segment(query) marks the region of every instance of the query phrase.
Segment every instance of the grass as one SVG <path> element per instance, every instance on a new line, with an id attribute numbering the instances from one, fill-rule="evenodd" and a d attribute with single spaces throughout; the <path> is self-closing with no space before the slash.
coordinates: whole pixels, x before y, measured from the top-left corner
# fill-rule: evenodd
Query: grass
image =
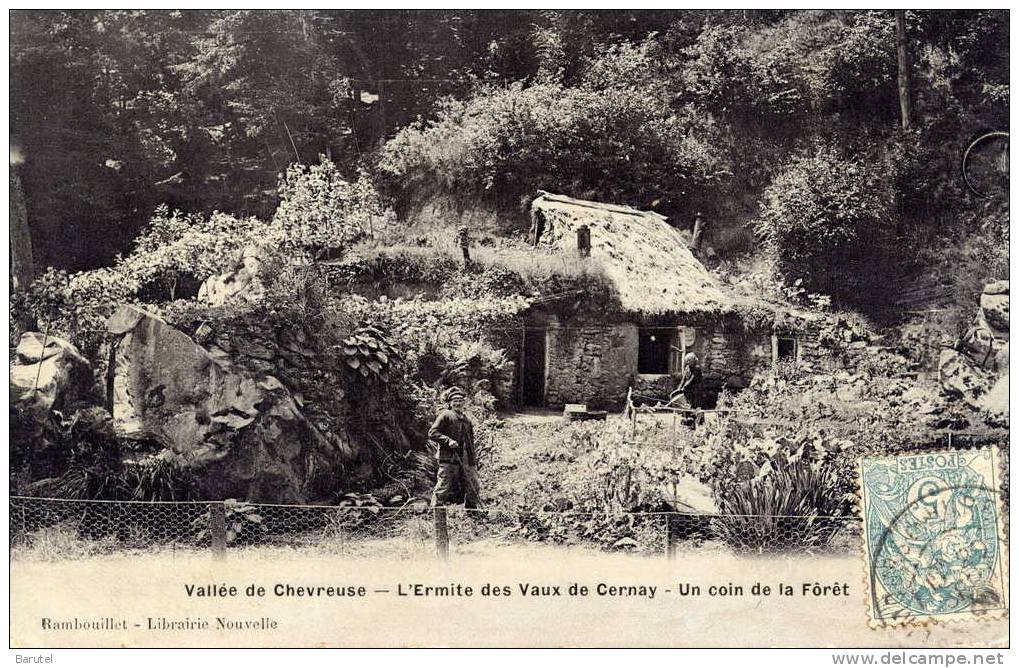
<path id="1" fill-rule="evenodd" d="M 10 551 L 11 560 L 47 562 L 71 560 L 87 560 L 97 556 L 136 551 L 148 553 L 164 551 L 139 537 L 128 537 L 127 541 L 122 541 L 112 534 L 93 539 L 81 536 L 73 522 L 66 521 L 59 524 L 39 529 L 12 540 Z"/>
<path id="2" fill-rule="evenodd" d="M 473 246 L 470 251 L 471 260 L 475 267 L 482 270 L 489 268 L 500 269 L 515 274 L 531 285 L 540 285 L 558 279 L 566 279 L 581 282 L 605 283 L 607 279 L 600 267 L 589 259 L 500 240 L 500 246 Z M 394 262 L 406 265 L 408 269 L 416 269 L 424 278 L 433 272 L 440 274 L 453 270 L 459 271 L 462 263 L 462 252 L 450 241 L 424 246 L 398 244 L 389 246 L 363 246 L 354 250 L 356 262 L 363 264 L 368 272 L 384 270 Z"/>

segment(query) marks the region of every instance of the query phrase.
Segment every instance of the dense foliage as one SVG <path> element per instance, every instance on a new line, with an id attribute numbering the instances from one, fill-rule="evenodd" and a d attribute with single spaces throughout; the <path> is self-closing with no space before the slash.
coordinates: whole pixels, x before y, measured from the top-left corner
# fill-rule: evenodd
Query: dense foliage
<path id="1" fill-rule="evenodd" d="M 299 298 L 297 285 L 310 270 L 302 263 L 344 247 L 360 237 L 381 213 L 375 189 L 363 178 L 351 183 L 340 177 L 334 164 L 325 159 L 311 167 L 292 166 L 279 182 L 281 204 L 269 223 L 255 218 L 241 218 L 215 211 L 208 215 L 171 210 L 167 205 L 159 205 L 125 257 L 117 256 L 111 266 L 75 273 L 49 268 L 22 293 L 15 295 L 14 311 L 28 316 L 39 328 L 48 328 L 80 346 L 86 354 L 93 357 L 105 329 L 105 321 L 120 304 L 136 302 L 158 307 L 162 304 L 196 296 L 203 280 L 231 270 L 247 249 L 255 249 L 266 264 L 270 292 L 279 298 L 269 301 L 290 312 L 308 306 L 306 299 Z"/>
<path id="2" fill-rule="evenodd" d="M 889 279 L 887 267 L 893 252 L 902 253 L 909 249 L 894 244 L 894 194 L 889 184 L 890 166 L 875 165 L 845 157 L 833 146 L 817 145 L 793 160 L 764 191 L 762 213 L 756 228 L 766 250 L 773 256 L 776 267 L 790 282 L 801 280 L 807 289 L 849 300 L 858 295 L 870 298 L 874 287 Z"/>
<path id="3" fill-rule="evenodd" d="M 336 249 L 362 234 L 374 235 L 385 206 L 368 183 L 376 179 L 402 215 L 438 197 L 459 202 L 439 224 L 454 228 L 477 207 L 497 211 L 510 220 L 537 188 L 658 209 L 683 227 L 701 209 L 711 224 L 707 241 L 727 260 L 758 248 L 752 233 L 756 223 L 786 277 L 834 296 L 872 297 L 856 279 L 898 277 L 937 262 L 958 237 L 998 240 L 1007 228 L 1007 204 L 989 217 L 960 179 L 958 161 L 969 141 L 989 130 L 1007 130 L 1008 61 L 1006 13 L 995 11 L 905 12 L 906 46 L 911 62 L 911 131 L 901 131 L 895 17 L 891 11 L 518 11 L 378 12 L 221 10 L 186 12 L 157 11 L 15 12 L 12 19 L 12 157 L 20 172 L 39 267 L 90 268 L 124 254 L 158 202 L 203 216 L 215 210 L 268 219 L 281 198 L 278 223 L 324 236 L 314 243 Z M 279 175 L 296 184 L 301 174 L 303 193 L 276 191 Z M 344 182 L 340 199 L 322 200 L 321 186 Z M 338 220 L 330 207 L 355 203 L 358 215 Z M 839 250 L 807 252 L 796 245 L 838 242 Z"/>
<path id="4" fill-rule="evenodd" d="M 646 207 L 668 195 L 687 204 L 692 190 L 712 186 L 728 169 L 712 147 L 716 131 L 709 119 L 688 109 L 673 110 L 665 99 L 632 82 L 625 86 L 583 84 L 574 88 L 555 83 L 479 89 L 469 101 L 445 100 L 433 122 L 407 127 L 384 147 L 378 170 L 401 199 L 449 192 L 511 209 L 539 189 L 573 193 L 597 200 L 634 202 Z"/>
<path id="5" fill-rule="evenodd" d="M 965 315 L 949 310 L 902 329 L 901 347 L 929 346 L 931 326 L 946 337 L 967 324 L 983 281 L 1008 276 L 1009 205 L 1000 188 L 985 199 L 968 190 L 959 173 L 960 156 L 976 136 L 1008 128 L 1007 11 L 905 12 L 912 109 L 900 112 L 895 14 L 888 11 L 389 11 L 213 11 L 15 11 L 11 31 L 11 159 L 36 254 L 37 279 L 11 299 L 17 319 L 75 342 L 100 371 L 106 319 L 120 303 L 140 303 L 195 334 L 206 319 L 254 321 L 270 331 L 309 334 L 319 356 L 286 379 L 328 425 L 327 405 L 335 387 L 349 387 L 362 415 L 399 410 L 419 433 L 436 411 L 440 389 L 457 383 L 467 389 L 483 455 L 499 433 L 494 408 L 510 401 L 519 313 L 539 301 L 586 297 L 597 306 L 611 307 L 610 283 L 588 260 L 547 255 L 520 243 L 521 230 L 478 230 L 481 209 L 509 227 L 527 226 L 522 211 L 538 189 L 658 210 L 681 228 L 704 212 L 706 253 L 735 287 L 806 307 L 856 306 L 879 311 L 902 278 L 916 273 L 949 277 Z M 534 514 L 521 530 L 550 541 L 581 537 L 624 548 L 652 529 L 612 515 L 675 508 L 683 479 L 711 484 L 719 509 L 734 514 L 844 515 L 848 510 L 858 455 L 929 444 L 933 429 L 978 421 L 950 410 L 933 389 L 898 376 L 916 364 L 888 352 L 852 359 L 853 346 L 871 339 L 870 326 L 857 316 L 837 314 L 822 325 L 821 343 L 851 361 L 854 371 L 830 376 L 764 376 L 721 405 L 739 409 L 740 420 L 725 418 L 692 436 L 701 447 L 677 451 L 632 446 L 616 426 L 575 425 L 552 437 L 537 457 L 553 474 L 536 476 L 523 491 Z M 169 499 L 187 487 L 179 463 L 140 455 L 126 466 L 109 433 L 90 444 L 69 421 L 46 426 L 72 467 L 50 481 L 53 494 Z M 253 246 L 261 259 L 262 299 L 234 314 L 194 301 L 202 281 L 232 269 Z M 426 484 L 434 479 L 431 458 L 385 450 L 386 474 Z M 721 534 L 774 546 L 788 525 L 716 525 Z M 452 238 L 461 229 L 472 242 L 466 263 Z M 810 546 L 830 539 L 823 526 L 801 534 Z M 454 203 L 430 219 L 418 213 L 434 202 Z M 1001 156 L 990 156 L 990 176 L 1004 181 Z M 750 323 L 760 310 L 749 298 L 741 318 Z M 579 523 L 562 519 L 563 509 L 590 514 Z"/>
<path id="6" fill-rule="evenodd" d="M 580 56 L 610 34 L 636 40 L 674 18 L 676 12 L 640 11 L 589 13 L 487 10 L 397 11 L 301 10 L 258 11 L 234 10 L 161 10 L 15 11 L 11 17 L 11 155 L 21 167 L 38 264 L 72 270 L 91 268 L 125 252 L 158 203 L 193 212 L 229 211 L 239 216 L 269 217 L 277 202 L 275 184 L 290 163 L 311 164 L 319 154 L 327 154 L 350 176 L 379 141 L 429 111 L 437 96 L 465 93 L 478 80 L 500 82 L 533 77 L 543 60 L 533 45 L 551 40 L 572 56 Z"/>

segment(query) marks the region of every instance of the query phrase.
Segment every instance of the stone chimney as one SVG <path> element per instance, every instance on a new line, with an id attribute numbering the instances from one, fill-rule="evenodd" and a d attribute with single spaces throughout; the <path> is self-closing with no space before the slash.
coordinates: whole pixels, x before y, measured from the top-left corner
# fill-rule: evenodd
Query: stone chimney
<path id="1" fill-rule="evenodd" d="M 705 228 L 705 224 L 701 212 L 696 212 L 690 249 L 695 255 L 699 255 L 701 248 L 702 240 Z"/>

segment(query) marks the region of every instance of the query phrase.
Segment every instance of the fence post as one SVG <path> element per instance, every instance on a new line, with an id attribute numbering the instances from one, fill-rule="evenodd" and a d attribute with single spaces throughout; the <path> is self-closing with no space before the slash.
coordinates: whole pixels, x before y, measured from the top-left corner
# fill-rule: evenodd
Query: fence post
<path id="1" fill-rule="evenodd" d="M 670 560 L 674 560 L 676 556 L 676 546 L 674 540 L 674 516 L 671 512 L 665 515 L 665 546 L 666 558 Z"/>
<path id="2" fill-rule="evenodd" d="M 435 538 L 437 552 L 440 559 L 447 562 L 449 555 L 449 540 L 447 520 L 447 510 L 445 506 L 436 506 L 434 509 L 434 516 Z"/>
<path id="3" fill-rule="evenodd" d="M 209 526 L 212 551 L 215 557 L 220 559 L 225 557 L 226 545 L 226 519 L 225 504 L 222 502 L 212 502 L 209 507 L 210 527 Z"/>

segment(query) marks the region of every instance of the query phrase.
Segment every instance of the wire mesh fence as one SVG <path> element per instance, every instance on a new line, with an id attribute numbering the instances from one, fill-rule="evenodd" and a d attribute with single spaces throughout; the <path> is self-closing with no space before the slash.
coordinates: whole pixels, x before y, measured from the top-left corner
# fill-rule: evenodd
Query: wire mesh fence
<path id="1" fill-rule="evenodd" d="M 854 517 L 695 514 L 674 512 L 611 512 L 533 511 L 452 507 L 429 508 L 424 502 L 397 507 L 369 506 L 311 506 L 254 504 L 243 502 L 139 502 L 54 499 L 16 496 L 10 498 L 10 543 L 12 557 L 30 559 L 72 558 L 128 551 L 185 550 L 226 554 L 246 549 L 288 549 L 367 557 L 396 558 L 443 557 L 496 551 L 503 545 L 552 545 L 669 556 L 688 551 L 715 550 L 737 554 L 790 553 L 809 554 L 853 552 L 859 544 L 860 520 Z"/>

